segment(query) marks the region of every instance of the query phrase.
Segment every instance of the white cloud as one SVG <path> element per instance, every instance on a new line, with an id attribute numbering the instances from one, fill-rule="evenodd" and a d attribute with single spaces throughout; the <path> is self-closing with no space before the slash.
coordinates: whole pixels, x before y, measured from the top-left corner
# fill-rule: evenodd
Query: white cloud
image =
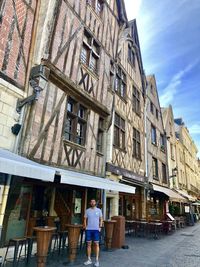
<path id="1" fill-rule="evenodd" d="M 189 127 L 189 132 L 192 134 L 200 134 L 200 122 L 195 124 L 194 124 Z"/>
<path id="2" fill-rule="evenodd" d="M 190 64 L 187 66 L 185 68 L 174 75 L 171 80 L 167 86 L 164 90 L 160 97 L 160 101 L 162 106 L 166 106 L 172 103 L 177 92 L 179 86 L 182 82 L 182 78 L 190 71 L 195 67 L 199 60 L 196 60 L 194 63 Z"/>
<path id="3" fill-rule="evenodd" d="M 142 3 L 142 0 L 125 0 L 126 9 L 128 18 L 130 20 L 136 18 L 137 18 L 137 17 L 139 13 L 140 8 Z"/>

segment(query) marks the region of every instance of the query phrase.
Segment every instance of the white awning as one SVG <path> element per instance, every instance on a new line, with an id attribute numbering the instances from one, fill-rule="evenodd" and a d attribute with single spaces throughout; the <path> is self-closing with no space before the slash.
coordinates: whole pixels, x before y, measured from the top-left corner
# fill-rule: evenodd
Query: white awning
<path id="1" fill-rule="evenodd" d="M 194 196 L 189 195 L 184 191 L 177 189 L 176 190 L 177 192 L 186 198 L 190 201 L 194 201 L 192 202 L 196 201 L 197 198 L 193 197 Z"/>
<path id="2" fill-rule="evenodd" d="M 186 199 L 182 196 L 174 191 L 168 188 L 153 184 L 153 189 L 156 191 L 161 192 L 167 195 L 172 200 L 180 202 L 186 202 Z"/>
<path id="3" fill-rule="evenodd" d="M 7 150 L 1 149 L 0 150 L 0 172 L 13 175 L 19 176 L 47 181 L 54 181 L 55 171 L 55 169 L 49 167 L 44 165 L 42 165 L 23 157 L 13 153 Z"/>
<path id="4" fill-rule="evenodd" d="M 135 194 L 135 187 L 126 185 L 110 180 L 107 178 L 102 178 L 95 176 L 88 175 L 83 173 L 80 173 L 68 170 L 57 169 L 61 176 L 61 183 L 86 187 L 101 189 L 107 190 L 111 190 L 121 192 L 130 193 Z"/>

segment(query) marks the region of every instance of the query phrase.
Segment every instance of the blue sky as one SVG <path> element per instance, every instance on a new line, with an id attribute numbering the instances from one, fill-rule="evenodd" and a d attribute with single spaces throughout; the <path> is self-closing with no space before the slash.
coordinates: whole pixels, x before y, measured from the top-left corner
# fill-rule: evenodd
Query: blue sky
<path id="1" fill-rule="evenodd" d="M 155 74 L 162 107 L 172 104 L 175 117 L 182 117 L 192 136 L 199 150 L 198 156 L 200 157 L 200 0 L 164 0 L 160 1 L 156 0 L 125 0 L 127 13 L 129 19 L 137 18 L 137 22 L 144 67 L 146 74 Z"/>

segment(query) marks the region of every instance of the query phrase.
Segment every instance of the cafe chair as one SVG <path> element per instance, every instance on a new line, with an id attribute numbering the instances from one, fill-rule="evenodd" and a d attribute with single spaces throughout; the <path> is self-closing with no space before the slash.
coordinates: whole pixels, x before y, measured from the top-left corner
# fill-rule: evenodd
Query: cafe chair
<path id="1" fill-rule="evenodd" d="M 19 266 L 18 265 L 18 264 L 21 258 L 26 258 L 27 252 L 27 238 L 13 238 L 15 239 L 10 239 L 8 244 L 4 260 L 3 266 L 5 266 L 5 263 L 11 261 L 13 262 L 13 267 Z M 7 258 L 8 252 L 10 248 L 10 247 L 14 246 L 14 254 L 13 258 Z M 24 247 L 25 251 L 25 255 L 22 255 L 22 251 Z"/>

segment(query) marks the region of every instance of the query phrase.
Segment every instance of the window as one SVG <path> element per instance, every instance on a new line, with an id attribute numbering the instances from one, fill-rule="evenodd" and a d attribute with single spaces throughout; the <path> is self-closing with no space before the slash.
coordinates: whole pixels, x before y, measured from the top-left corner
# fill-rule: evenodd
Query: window
<path id="1" fill-rule="evenodd" d="M 173 161 L 175 159 L 174 152 L 174 148 L 173 144 L 170 144 L 171 158 Z"/>
<path id="2" fill-rule="evenodd" d="M 157 159 L 153 157 L 152 160 L 152 170 L 153 178 L 158 180 L 158 163 Z"/>
<path id="3" fill-rule="evenodd" d="M 99 118 L 98 132 L 97 137 L 97 151 L 101 153 L 103 152 L 103 141 L 104 127 L 103 129 L 104 120 L 101 118 Z"/>
<path id="4" fill-rule="evenodd" d="M 165 139 L 163 134 L 161 134 L 160 137 L 160 147 L 162 151 L 165 151 Z"/>
<path id="5" fill-rule="evenodd" d="M 151 94 L 153 94 L 154 90 L 153 85 L 151 83 L 150 88 Z"/>
<path id="6" fill-rule="evenodd" d="M 135 54 L 130 44 L 128 46 L 128 59 L 131 64 L 135 67 Z"/>
<path id="7" fill-rule="evenodd" d="M 136 159 L 141 159 L 141 145 L 140 136 L 140 132 L 138 131 L 134 128 L 133 129 L 133 157 L 138 158 Z"/>
<path id="8" fill-rule="evenodd" d="M 125 120 L 121 118 L 118 114 L 115 113 L 115 117 L 114 130 L 114 145 L 119 148 L 124 149 L 125 149 Z"/>
<path id="9" fill-rule="evenodd" d="M 156 110 L 156 115 L 157 121 L 159 118 L 159 112 L 157 108 Z"/>
<path id="10" fill-rule="evenodd" d="M 80 59 L 82 63 L 89 67 L 92 72 L 97 73 L 98 69 L 98 63 L 100 56 L 100 47 L 91 35 L 85 30 L 84 34 L 82 50 L 81 51 L 81 55 Z"/>
<path id="11" fill-rule="evenodd" d="M 151 129 L 151 138 L 152 144 L 155 144 L 156 146 L 157 142 L 156 129 L 152 124 Z"/>
<path id="12" fill-rule="evenodd" d="M 133 109 L 136 114 L 140 115 L 141 110 L 140 103 L 140 93 L 134 86 L 133 88 Z"/>
<path id="13" fill-rule="evenodd" d="M 82 105 L 75 101 L 71 98 L 68 99 L 67 108 L 67 116 L 64 131 L 64 135 L 65 139 L 83 146 L 84 144 L 85 146 L 86 130 L 86 110 Z"/>
<path id="14" fill-rule="evenodd" d="M 103 8 L 103 0 L 87 0 L 87 2 L 95 11 L 99 16 L 101 15 Z"/>
<path id="15" fill-rule="evenodd" d="M 153 115 L 154 113 L 154 106 L 152 102 L 150 102 L 150 110 Z"/>
<path id="16" fill-rule="evenodd" d="M 110 66 L 110 87 L 113 88 L 114 84 L 114 72 L 115 74 L 114 67 L 114 63 L 111 59 Z"/>
<path id="17" fill-rule="evenodd" d="M 126 97 L 126 76 L 125 74 L 119 66 L 118 65 L 115 81 L 115 90 L 117 93 L 119 95 L 124 98 Z"/>
<path id="18" fill-rule="evenodd" d="M 166 170 L 166 166 L 163 162 L 162 164 L 162 179 L 163 183 L 167 183 L 167 177 Z"/>

